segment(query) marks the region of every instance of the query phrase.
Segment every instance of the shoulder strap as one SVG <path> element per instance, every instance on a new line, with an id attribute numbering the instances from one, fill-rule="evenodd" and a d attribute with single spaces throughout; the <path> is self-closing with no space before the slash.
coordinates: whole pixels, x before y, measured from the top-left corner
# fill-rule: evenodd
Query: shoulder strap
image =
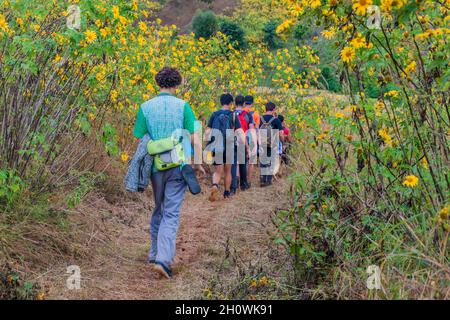
<path id="1" fill-rule="evenodd" d="M 264 124 L 271 125 L 271 123 L 276 119 L 273 115 L 272 118 L 267 122 L 266 120 L 265 122 L 264 115 L 260 117 L 260 118 L 263 123 Z"/>
<path id="2" fill-rule="evenodd" d="M 276 119 L 278 119 L 276 117 L 272 117 L 270 121 L 267 123 L 270 124 Z"/>

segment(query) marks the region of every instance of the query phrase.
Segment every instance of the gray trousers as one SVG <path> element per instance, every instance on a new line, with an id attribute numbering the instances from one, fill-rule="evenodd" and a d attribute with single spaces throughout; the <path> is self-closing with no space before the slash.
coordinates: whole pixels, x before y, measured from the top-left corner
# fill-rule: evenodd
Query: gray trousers
<path id="1" fill-rule="evenodd" d="M 165 265 L 166 267 L 170 267 L 174 259 L 176 248 L 176 240 L 177 232 L 179 227 L 180 213 L 187 185 L 181 173 L 181 168 L 177 167 L 169 170 L 152 173 L 151 179 L 155 202 L 155 208 L 150 221 L 151 245 L 149 256 L 149 260 L 154 260 Z"/>

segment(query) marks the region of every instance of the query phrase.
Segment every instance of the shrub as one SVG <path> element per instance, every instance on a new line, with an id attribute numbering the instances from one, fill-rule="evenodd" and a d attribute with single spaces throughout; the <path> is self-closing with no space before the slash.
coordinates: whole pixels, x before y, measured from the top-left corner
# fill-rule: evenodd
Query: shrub
<path id="1" fill-rule="evenodd" d="M 325 86 L 325 90 L 326 89 L 333 92 L 337 92 L 341 91 L 341 86 L 339 82 L 339 80 L 335 74 L 336 70 L 331 70 L 333 69 L 329 67 L 326 67 L 322 68 L 321 73 L 322 77 L 318 80 Z"/>
<path id="2" fill-rule="evenodd" d="M 271 20 L 265 25 L 263 29 L 264 33 L 264 39 L 263 37 L 264 42 L 268 45 L 269 49 L 276 49 L 281 47 L 281 40 L 277 33 L 276 34 L 276 30 L 279 24 L 277 21 Z"/>
<path id="3" fill-rule="evenodd" d="M 197 38 L 201 38 L 208 39 L 216 33 L 218 25 L 217 18 L 214 12 L 210 11 L 198 11 L 194 16 L 191 23 L 192 29 L 196 37 Z"/>
<path id="4" fill-rule="evenodd" d="M 237 23 L 231 21 L 227 19 L 225 19 L 220 22 L 219 26 L 220 32 L 227 36 L 230 40 L 236 49 L 242 49 L 247 46 L 246 45 L 245 34 L 243 28 Z"/>

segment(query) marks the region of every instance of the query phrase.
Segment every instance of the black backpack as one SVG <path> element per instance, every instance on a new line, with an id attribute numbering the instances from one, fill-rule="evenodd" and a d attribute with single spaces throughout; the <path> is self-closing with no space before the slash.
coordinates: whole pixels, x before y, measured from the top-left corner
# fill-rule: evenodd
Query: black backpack
<path id="1" fill-rule="evenodd" d="M 216 146 L 215 151 L 216 152 L 224 152 L 226 143 L 227 134 L 227 130 L 233 130 L 235 126 L 235 112 L 227 114 L 226 114 L 222 112 L 217 116 L 215 116 L 212 125 L 212 129 L 214 129 L 218 130 L 222 133 L 223 141 L 223 145 L 219 146 Z M 230 119 L 231 114 L 232 115 L 232 119 Z"/>
<path id="2" fill-rule="evenodd" d="M 271 121 L 266 122 L 263 115 L 262 117 L 261 115 L 261 122 L 259 130 L 259 145 L 262 146 L 266 144 L 267 148 L 271 148 L 272 144 L 272 134 L 271 130 L 273 129 L 272 124 L 272 122 L 277 118 L 273 117 L 269 120 Z"/>

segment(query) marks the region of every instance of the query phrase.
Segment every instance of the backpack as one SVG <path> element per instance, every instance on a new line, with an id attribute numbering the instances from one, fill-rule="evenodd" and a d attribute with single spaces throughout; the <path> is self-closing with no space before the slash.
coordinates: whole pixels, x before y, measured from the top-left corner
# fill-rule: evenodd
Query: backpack
<path id="1" fill-rule="evenodd" d="M 249 127 L 250 120 L 249 115 L 245 110 L 241 110 L 243 111 L 238 111 L 237 114 L 240 121 L 241 127 L 245 133 L 248 131 Z"/>
<path id="2" fill-rule="evenodd" d="M 259 112 L 251 111 L 247 114 L 253 119 L 253 123 L 254 123 L 256 128 L 259 128 L 260 122 L 261 124 L 261 119 L 259 118 L 261 118 L 258 113 Z"/>
<path id="3" fill-rule="evenodd" d="M 216 146 L 215 151 L 216 152 L 224 152 L 225 150 L 226 141 L 227 135 L 227 130 L 233 130 L 235 126 L 235 113 L 232 113 L 233 117 L 231 122 L 230 119 L 229 114 L 226 114 L 222 112 L 217 116 L 215 116 L 212 125 L 212 129 L 214 129 L 218 130 L 222 133 L 223 141 L 223 145 L 221 146 Z"/>
<path id="4" fill-rule="evenodd" d="M 273 117 L 272 117 L 269 122 L 266 122 L 263 116 L 260 117 L 261 121 L 261 124 L 259 130 L 259 145 L 262 146 L 264 145 L 268 147 L 266 148 L 271 148 L 272 144 L 272 138 L 271 129 L 273 129 L 271 123 L 277 118 Z"/>

